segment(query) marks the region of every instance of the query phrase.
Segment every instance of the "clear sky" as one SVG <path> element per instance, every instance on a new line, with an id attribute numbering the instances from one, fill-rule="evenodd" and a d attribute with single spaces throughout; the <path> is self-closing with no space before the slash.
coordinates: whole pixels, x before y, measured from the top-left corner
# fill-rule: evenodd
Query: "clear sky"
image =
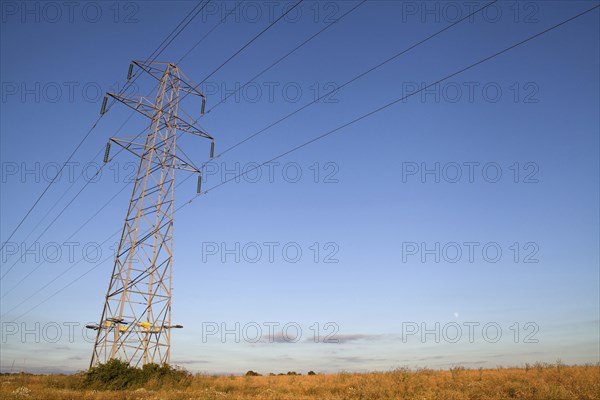
<path id="1" fill-rule="evenodd" d="M 599 16 L 598 9 L 340 130 L 197 198 L 175 214 L 173 294 L 173 321 L 185 327 L 173 333 L 172 362 L 195 372 L 222 373 L 386 370 L 399 367 L 447 368 L 459 364 L 472 368 L 540 362 L 599 363 Z M 76 2 L 72 7 L 61 3 L 1 1 L 1 237 L 4 242 L 96 120 L 104 92 L 123 88 L 130 59 L 146 59 L 197 3 L 193 2 Z M 1 371 L 76 371 L 88 367 L 93 343 L 85 338 L 85 324 L 98 321 L 112 266 L 111 258 L 131 192 L 128 182 L 138 160 L 123 152 L 58 216 L 100 166 L 108 137 L 135 135 L 148 124 L 141 115 L 127 119 L 131 111 L 117 104 L 104 116 L 73 157 L 73 164 L 51 187 L 2 251 L 1 310 Z M 424 86 L 445 77 L 598 4 L 594 1 L 500 2 L 365 75 L 206 165 L 204 190 Z M 199 123 L 216 138 L 218 153 L 447 26 L 486 3 L 367 1 L 205 116 Z M 216 1 L 207 6 L 161 54 L 160 60 L 177 62 L 194 83 L 201 82 L 292 4 L 261 1 L 245 2 L 197 44 L 237 3 Z M 358 1 L 305 1 L 205 80 L 208 108 L 356 5 Z M 197 164 L 207 161 L 207 143 L 188 136 L 179 142 Z M 177 187 L 177 205 L 182 205 L 196 195 L 195 178 Z M 154 82 L 141 76 L 132 88 L 135 95 L 149 95 Z M 200 104 L 188 103 L 184 111 L 198 117 Z"/>

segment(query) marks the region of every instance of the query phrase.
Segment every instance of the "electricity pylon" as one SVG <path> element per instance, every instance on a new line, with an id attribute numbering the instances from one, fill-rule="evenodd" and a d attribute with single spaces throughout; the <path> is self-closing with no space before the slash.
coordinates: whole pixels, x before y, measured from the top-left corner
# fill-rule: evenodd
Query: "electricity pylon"
<path id="1" fill-rule="evenodd" d="M 214 138 L 199 127 L 179 117 L 180 102 L 188 93 L 202 98 L 202 115 L 205 107 L 205 97 L 185 76 L 174 63 L 132 61 L 127 75 L 130 80 L 135 66 L 159 81 L 154 103 L 146 97 L 129 98 L 119 94 L 107 93 L 102 104 L 101 114 L 106 113 L 106 103 L 109 96 L 151 119 L 146 138 L 111 138 L 107 144 L 104 161 L 108 161 L 111 142 L 139 156 L 140 161 L 113 268 L 100 322 L 86 327 L 97 331 L 90 367 L 114 358 L 128 362 L 132 367 L 151 363 L 161 364 L 170 362 L 170 349 L 171 329 L 183 327 L 171 323 L 171 311 L 173 244 L 173 227 L 175 176 L 175 170 L 187 170 L 198 174 L 198 193 L 200 193 L 201 172 L 177 145 L 177 137 L 180 131 L 211 140 L 210 159 L 214 152 Z"/>

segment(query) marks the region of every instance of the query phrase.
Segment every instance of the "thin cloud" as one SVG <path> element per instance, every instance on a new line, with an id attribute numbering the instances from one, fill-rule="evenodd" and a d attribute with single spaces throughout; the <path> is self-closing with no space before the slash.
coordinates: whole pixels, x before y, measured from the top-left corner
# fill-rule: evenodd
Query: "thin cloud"
<path id="1" fill-rule="evenodd" d="M 173 362 L 173 364 L 178 365 L 183 365 L 202 364 L 210 364 L 211 362 L 204 360 L 177 360 Z"/>
<path id="2" fill-rule="evenodd" d="M 339 334 L 328 337 L 321 338 L 321 343 L 338 344 L 343 344 L 351 342 L 364 341 L 378 341 L 383 339 L 387 336 L 379 334 Z M 305 339 L 306 342 L 310 342 L 315 340 L 313 338 Z"/>

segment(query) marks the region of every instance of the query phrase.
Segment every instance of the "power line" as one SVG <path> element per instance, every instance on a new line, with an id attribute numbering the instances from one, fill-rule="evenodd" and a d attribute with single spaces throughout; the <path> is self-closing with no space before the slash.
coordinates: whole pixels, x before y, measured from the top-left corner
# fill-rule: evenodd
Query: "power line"
<path id="1" fill-rule="evenodd" d="M 92 177 L 93 178 L 88 179 L 84 185 L 75 195 L 62 209 L 38 236 L 35 240 L 34 243 L 38 241 L 54 224 L 59 218 L 71 205 L 88 186 L 102 171 L 106 167 L 106 163 L 100 167 Z M 0 278 L 1 281 L 15 266 L 19 262 L 18 258 Z M 111 161 L 125 149 L 119 148 L 117 152 L 111 157 Z M 9 292 L 11 291 L 23 281 L 23 279 L 2 296 L 2 298 Z M 35 270 L 40 269 L 41 263 L 25 277 L 30 276 Z M 95 159 L 105 148 L 101 148 L 97 154 L 92 158 Z M 129 117 L 117 131 L 117 133 L 121 130 L 129 119 Z M 24 240 L 25 240 L 35 231 L 35 227 L 27 236 Z M 53 205 L 52 210 L 56 206 L 63 196 Z M 97 212 L 94 215 L 94 216 L 105 207 L 109 203 L 107 203 Z M 116 194 L 119 194 L 128 185 L 126 185 Z M 118 195 L 114 195 L 109 202 L 113 200 Z M 75 184 L 76 180 L 67 190 L 67 191 Z M 37 223 L 36 228 L 40 225 Z M 89 220 L 85 223 L 89 222 Z M 65 240 L 71 239 L 69 238 Z"/>
<path id="2" fill-rule="evenodd" d="M 114 195 L 98 210 L 90 217 L 76 230 L 63 242 L 66 242 L 71 239 L 89 223 L 116 198 L 129 186 L 125 185 Z M 2 294 L 1 298 L 3 298 L 11 292 L 16 288 L 44 264 L 47 261 L 44 261 L 37 266 L 7 291 Z M 114 233 L 111 237 L 115 235 Z"/>
<path id="3" fill-rule="evenodd" d="M 390 102 L 356 118 L 346 123 L 326 132 L 276 156 L 275 157 L 218 184 L 204 192 L 205 194 L 219 187 L 232 180 L 240 177 L 278 159 L 298 150 L 353 124 L 371 116 L 411 97 L 427 89 L 451 78 L 473 68 L 494 58 L 509 51 L 534 39 L 586 14 L 600 7 L 600 4 L 567 19 L 508 47 L 472 64 L 444 77 L 417 90 Z M 190 202 L 193 200 L 200 195 L 196 195 Z"/>
<path id="4" fill-rule="evenodd" d="M 103 164 L 96 172 L 91 179 L 88 180 L 85 184 L 69 202 L 62 209 L 55 217 L 50 223 L 37 237 L 34 241 L 34 243 L 40 240 L 40 239 L 52 226 L 59 218 L 89 185 L 100 173 L 102 171 L 106 164 Z M 0 280 L 4 278 L 15 266 L 19 262 L 18 258 L 0 278 Z M 34 271 L 38 269 L 42 264 L 39 264 L 34 270 Z"/>
<path id="5" fill-rule="evenodd" d="M 300 0 L 294 5 L 272 22 L 265 28 L 261 32 L 256 35 L 248 42 L 239 49 L 220 65 L 197 85 L 195 86 L 195 90 L 196 89 L 224 66 L 228 63 L 251 44 L 270 29 L 278 22 L 299 5 L 304 0 Z M 188 93 L 181 97 L 185 97 Z"/>
<path id="6" fill-rule="evenodd" d="M 35 231 L 57 206 L 80 179 L 82 175 L 79 175 L 71 184 L 54 203 L 49 210 L 45 213 L 44 217 L 40 218 L 37 223 L 29 233 L 22 240 L 24 243 L 31 235 Z M 103 148 L 100 148 L 98 152 L 91 159 L 97 159 L 103 151 Z M 10 260 L 10 254 L 8 258 L 6 261 Z"/>
<path id="7" fill-rule="evenodd" d="M 219 26 L 224 23 L 224 22 L 228 16 L 234 12 L 239 6 L 242 2 L 241 0 L 240 0 L 232 10 L 231 10 L 216 24 L 201 38 L 178 60 L 178 64 L 186 57 L 200 44 Z"/>
<path id="8" fill-rule="evenodd" d="M 35 292 L 34 292 L 11 309 L 3 314 L 2 317 L 6 315 L 15 310 L 32 298 L 40 291 L 46 288 L 63 276 L 72 269 L 84 260 L 86 258 L 82 258 L 73 264 L 67 269 L 50 281 L 43 286 Z M 119 230 L 112 235 L 108 237 L 105 241 L 98 245 L 99 247 L 103 245 L 107 242 L 112 238 L 118 235 L 118 233 L 121 231 Z"/>
<path id="9" fill-rule="evenodd" d="M 203 9 L 213 0 L 208 0 L 202 6 L 185 24 L 169 41 L 165 46 L 154 58 L 155 61 L 161 53 L 176 39 L 191 22 L 201 12 L 203 11 Z M 200 3 L 196 6 L 198 6 L 202 3 Z"/>
<path id="10" fill-rule="evenodd" d="M 109 260 L 114 259 L 114 255 L 110 255 L 98 263 L 98 264 L 81 275 L 79 277 L 48 297 L 41 303 L 38 304 L 16 318 L 15 320 L 20 318 L 58 294 L 59 293 L 69 287 L 80 279 L 108 261 Z M 15 310 L 32 298 L 38 293 L 49 286 L 59 278 L 71 270 L 82 261 L 85 259 L 82 257 L 76 262 L 45 285 L 38 289 L 34 293 L 6 312 L 2 314 L 2 317 Z M 121 232 L 121 228 L 105 239 L 100 245 L 101 246 L 117 235 Z M 176 187 L 180 186 L 194 175 L 189 175 L 189 176 L 174 186 Z M 176 212 L 192 201 L 190 201 L 175 209 Z M 120 190 L 122 191 L 128 186 L 125 186 Z"/>
<path id="11" fill-rule="evenodd" d="M 19 319 L 26 315 L 58 294 L 69 287 L 83 277 L 101 265 L 114 258 L 114 256 L 110 255 L 104 259 L 94 267 L 78 277 L 78 278 L 72 281 L 68 284 L 48 297 L 42 302 L 31 308 L 14 319 L 15 320 Z"/>
<path id="12" fill-rule="evenodd" d="M 58 200 L 57 199 L 48 211 L 43 218 L 41 218 L 31 231 L 26 236 L 23 240 L 24 243 L 31 235 L 41 224 L 45 219 L 56 207 L 66 195 L 75 185 L 78 182 L 82 175 L 79 175 L 70 185 L 63 193 Z M 128 118 L 127 118 L 116 131 L 117 135 L 136 112 L 132 112 Z M 103 145 L 98 151 L 92 158 L 93 161 L 98 158 L 106 148 Z M 119 154 L 122 149 L 119 149 L 115 156 Z M 10 260 L 12 256 L 8 255 L 10 256 L 6 260 L 6 262 Z M 89 184 L 90 179 L 85 185 Z M 102 166 L 100 169 L 104 168 Z"/>
<path id="13" fill-rule="evenodd" d="M 300 44 L 257 74 L 243 85 L 235 90 L 210 109 L 203 115 L 206 115 L 216 108 L 220 104 L 224 103 L 230 96 L 237 93 L 253 81 L 269 70 L 299 49 L 323 32 L 352 12 L 365 2 L 367 0 L 363 0 L 351 9 L 305 40 Z M 457 23 L 469 17 L 486 7 L 483 7 L 464 18 L 456 22 Z M 218 154 L 216 157 L 220 157 L 232 148 Z M 321 99 L 331 93 L 327 93 L 317 99 L 313 103 Z M 236 147 L 240 144 L 250 139 L 248 138 L 232 147 Z M 200 116 L 192 122 L 197 123 L 202 116 Z M 250 135 L 253 137 L 262 132 L 259 132 L 254 135 Z M 269 126 L 263 130 L 268 130 L 271 126 Z M 206 79 L 196 86 L 197 87 L 206 80 Z M 499 0 L 494 0 L 491 4 Z M 283 119 L 286 119 L 290 116 L 288 116 Z M 281 122 L 280 120 L 275 123 Z M 340 87 L 336 88 L 339 90 Z M 284 16 L 283 14 L 280 18 Z M 185 97 L 186 93 L 183 97 Z"/>
<path id="14" fill-rule="evenodd" d="M 264 132 L 286 120 L 296 114 L 345 87 L 372 72 L 423 44 L 460 23 L 470 18 L 481 11 L 497 2 L 499 0 L 494 0 L 449 25 L 390 57 L 329 91 L 316 98 L 312 101 L 304 105 L 263 128 L 222 151 L 214 157 L 218 158 Z M 240 86 L 234 93 L 242 89 Z M 215 105 L 209 112 L 216 107 Z M 267 70 L 272 68 L 268 66 Z M 202 166 L 206 166 L 205 162 Z M 252 77 L 252 80 L 257 79 Z M 280 61 L 279 59 L 275 64 Z M 245 85 L 249 83 L 248 81 Z"/>
<path id="15" fill-rule="evenodd" d="M 600 5 L 597 5 L 538 33 L 493 54 L 485 58 L 444 77 L 417 90 L 390 102 L 363 115 L 307 141 L 268 160 L 230 179 L 227 179 L 204 192 L 205 194 L 232 180 L 240 177 L 278 159 L 296 151 L 353 124 L 371 116 L 413 96 L 429 88 L 471 69 L 513 49 L 534 39 L 592 11 L 599 7 Z"/>
<path id="16" fill-rule="evenodd" d="M 61 167 L 57 173 L 29 209 L 24 216 L 13 230 L 6 241 L 1 244 L 0 251 L 2 251 L 4 247 L 10 240 L 21 226 L 46 193 L 62 172 L 64 168 L 70 161 L 74 155 L 79 149 L 82 145 L 84 141 L 88 138 L 91 133 L 96 127 L 102 116 L 99 116 L 92 126 L 85 135 L 69 156 L 65 162 Z"/>
<path id="17" fill-rule="evenodd" d="M 2 317 L 18 308 L 28 300 L 62 276 L 67 272 L 71 270 L 82 261 L 85 259 L 82 257 L 50 282 L 37 290 L 33 292 L 33 294 L 8 311 L 2 314 Z M 122 189 L 118 192 L 110 199 L 92 216 L 65 240 L 65 242 L 69 240 L 73 237 L 96 216 L 110 203 L 129 186 L 125 184 Z M 4 298 L 7 294 L 13 290 L 44 264 L 44 262 L 42 262 L 1 297 Z M 104 240 L 99 246 L 101 246 L 117 235 L 121 230 L 120 228 Z M 187 177 L 175 185 L 176 188 L 182 185 L 194 175 L 188 175 Z"/>
<path id="18" fill-rule="evenodd" d="M 147 62 L 154 57 L 154 61 L 183 30 L 212 0 L 208 0 L 196 14 L 189 20 L 186 24 L 165 46 L 161 51 L 154 55 L 163 44 L 168 40 L 170 36 L 174 34 L 177 30 L 194 11 L 198 7 L 203 3 L 198 1 L 198 3 L 171 32 L 165 38 L 153 52 L 146 61 Z"/>
<path id="19" fill-rule="evenodd" d="M 256 75 L 250 79 L 240 87 L 234 91 L 230 93 L 224 98 L 207 111 L 205 115 L 208 114 L 221 104 L 222 104 L 231 96 L 239 92 L 249 84 L 292 54 L 309 42 L 351 13 L 367 1 L 363 0 L 339 17 L 311 36 L 305 40 L 300 44 L 280 58 L 264 69 Z"/>
<path id="20" fill-rule="evenodd" d="M 488 7 L 497 2 L 499 0 L 494 0 L 487 4 L 440 30 L 419 41 L 372 67 L 322 95 L 312 101 L 284 116 L 272 123 L 224 150 L 214 157 L 218 158 L 239 146 L 291 117 L 323 99 L 340 90 L 350 84 L 372 72 L 421 45 L 455 26 L 463 21 L 468 19 Z"/>
<path id="21" fill-rule="evenodd" d="M 600 7 L 600 4 L 571 17 L 523 40 L 480 60 L 444 77 L 422 87 L 414 92 L 397 99 L 358 117 L 338 127 L 326 132 L 271 159 L 266 161 L 254 168 L 243 172 L 214 186 L 201 194 L 193 197 L 187 202 L 183 204 L 174 211 L 176 212 L 188 205 L 201 195 L 206 194 L 232 180 L 245 175 L 250 172 L 284 156 L 296 151 L 327 136 L 353 124 L 371 116 L 413 96 L 429 88 L 475 67 L 530 41 L 578 18 Z M 75 283 L 111 258 L 109 257 L 72 281 L 62 288 L 55 292 L 44 300 L 31 308 L 14 319 L 16 321 Z"/>

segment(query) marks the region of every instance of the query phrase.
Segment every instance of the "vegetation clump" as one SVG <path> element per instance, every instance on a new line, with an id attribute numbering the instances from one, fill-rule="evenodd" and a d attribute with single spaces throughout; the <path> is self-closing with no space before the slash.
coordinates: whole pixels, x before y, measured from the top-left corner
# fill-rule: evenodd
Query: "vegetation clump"
<path id="1" fill-rule="evenodd" d="M 83 373 L 83 386 L 86 388 L 100 390 L 123 390 L 143 387 L 148 388 L 180 387 L 189 385 L 191 381 L 191 374 L 185 370 L 165 364 L 161 365 L 153 364 L 146 364 L 141 368 L 132 367 L 127 363 L 114 358 L 104 364 L 100 364 Z"/>

